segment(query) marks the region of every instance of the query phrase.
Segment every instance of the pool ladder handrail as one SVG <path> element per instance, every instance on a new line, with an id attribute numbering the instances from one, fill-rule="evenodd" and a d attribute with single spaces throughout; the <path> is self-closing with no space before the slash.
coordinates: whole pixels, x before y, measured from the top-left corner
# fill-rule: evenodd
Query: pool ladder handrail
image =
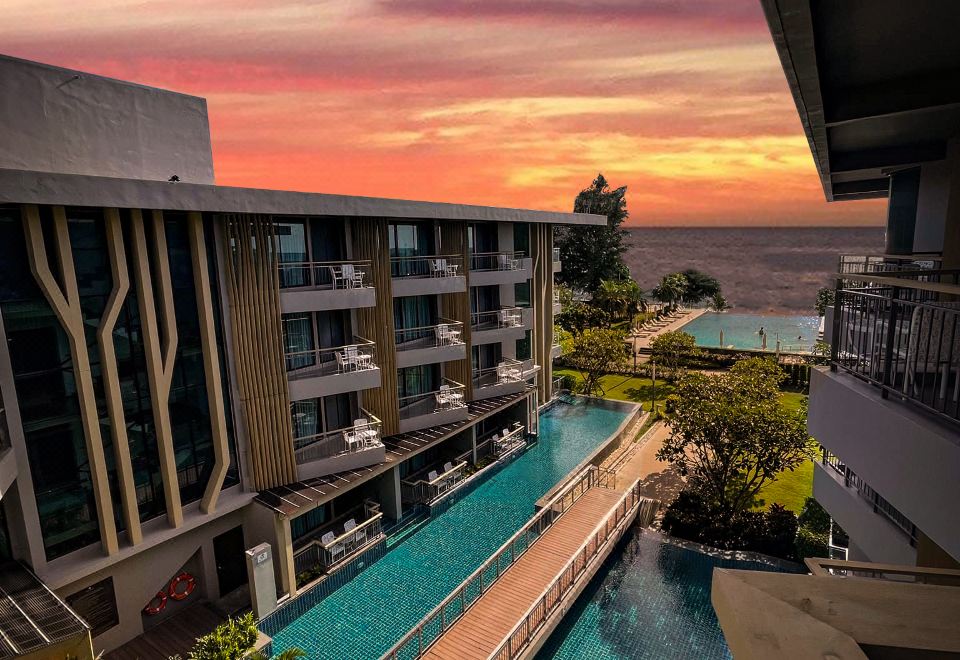
<path id="1" fill-rule="evenodd" d="M 589 489 L 600 484 L 602 472 L 592 464 L 583 470 L 560 491 L 478 568 L 382 656 L 380 660 L 399 660 L 401 651 L 415 638 L 417 643 L 416 651 L 412 654 L 403 654 L 403 658 L 412 660 L 420 657 L 458 619 L 502 576 L 506 569 L 500 570 L 501 558 L 509 553 L 508 568 L 531 547 L 532 543 L 538 538 Z M 436 621 L 439 615 L 439 629 L 433 638 L 424 643 L 424 630 Z M 496 563 L 496 571 L 492 580 L 484 584 L 484 572 Z M 456 601 L 460 603 L 459 611 L 448 618 L 446 610 L 449 605 Z M 479 588 L 474 597 L 468 601 L 467 591 L 478 584 Z M 531 541 L 528 534 L 546 518 L 546 524 L 537 528 L 536 535 Z M 518 550 L 517 543 L 523 536 L 526 544 Z M 559 502 L 560 511 L 554 510 Z"/>

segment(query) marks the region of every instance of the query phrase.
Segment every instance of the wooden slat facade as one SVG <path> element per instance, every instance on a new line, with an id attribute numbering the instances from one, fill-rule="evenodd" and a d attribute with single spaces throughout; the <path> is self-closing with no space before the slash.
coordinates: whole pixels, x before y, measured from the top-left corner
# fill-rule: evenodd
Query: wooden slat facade
<path id="1" fill-rule="evenodd" d="M 466 359 L 444 363 L 445 376 L 464 385 L 466 389 L 465 396 L 468 401 L 473 398 L 472 368 L 471 363 L 472 346 L 471 339 L 469 265 L 467 233 L 468 224 L 455 222 L 441 222 L 440 227 L 440 253 L 447 255 L 460 255 L 462 260 L 461 270 L 467 281 L 464 293 L 451 293 L 441 295 L 442 317 L 463 322 L 462 340 L 466 343 Z"/>
<path id="2" fill-rule="evenodd" d="M 358 309 L 356 315 L 358 325 L 357 334 L 375 342 L 377 349 L 377 358 L 381 373 L 381 387 L 363 391 L 363 406 L 382 420 L 382 434 L 391 435 L 399 432 L 399 411 L 397 395 L 397 374 L 391 272 L 387 220 L 375 218 L 356 218 L 351 221 L 351 229 L 354 259 L 370 261 L 370 281 L 376 292 L 376 303 L 374 307 Z"/>
<path id="3" fill-rule="evenodd" d="M 536 224 L 530 226 L 530 242 L 532 269 L 530 293 L 534 319 L 531 350 L 534 362 L 541 367 L 538 377 L 538 394 L 541 402 L 548 401 L 552 395 L 552 364 L 551 353 L 553 342 L 553 315 L 552 311 L 553 297 L 553 231 L 550 225 Z"/>
<path id="4" fill-rule="evenodd" d="M 289 399 L 284 362 L 277 262 L 273 247 L 275 243 L 275 228 L 269 216 L 240 214 L 222 216 L 230 249 L 226 261 L 230 314 L 236 353 L 238 387 L 245 414 L 253 489 L 261 490 L 297 481 L 297 473 L 293 449 Z"/>

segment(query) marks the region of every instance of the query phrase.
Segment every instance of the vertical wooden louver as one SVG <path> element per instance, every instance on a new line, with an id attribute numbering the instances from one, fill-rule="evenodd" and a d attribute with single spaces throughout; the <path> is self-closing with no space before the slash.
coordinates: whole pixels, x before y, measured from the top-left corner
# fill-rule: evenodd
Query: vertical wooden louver
<path id="1" fill-rule="evenodd" d="M 534 360 L 541 368 L 537 382 L 540 401 L 547 401 L 552 395 L 552 366 L 551 353 L 553 342 L 553 235 L 552 226 L 545 224 L 532 224 L 530 232 L 530 239 L 532 270 L 531 288 L 530 292 L 534 315 L 534 323 L 531 349 Z"/>
<path id="2" fill-rule="evenodd" d="M 228 257 L 226 264 L 231 322 L 236 351 L 238 384 L 245 415 L 253 486 L 257 491 L 297 481 L 297 473 L 292 441 L 292 433 L 286 375 L 284 367 L 278 271 L 275 250 L 275 230 L 269 216 L 238 214 L 223 216 L 228 244 Z"/>
<path id="3" fill-rule="evenodd" d="M 445 255 L 460 255 L 462 260 L 462 271 L 467 279 L 467 285 L 464 293 L 450 293 L 441 295 L 442 316 L 463 323 L 463 331 L 461 337 L 466 344 L 466 359 L 446 362 L 444 368 L 446 377 L 465 385 L 467 401 L 473 399 L 473 388 L 471 368 L 471 353 L 472 349 L 471 336 L 469 284 L 469 261 L 467 235 L 467 224 L 462 222 L 441 222 L 440 229 L 441 253 Z"/>
<path id="4" fill-rule="evenodd" d="M 363 391 L 363 406 L 382 420 L 384 435 L 396 434 L 399 430 L 399 414 L 397 384 L 397 373 L 389 244 L 387 233 L 388 227 L 386 220 L 374 218 L 356 218 L 351 221 L 351 229 L 354 259 L 369 260 L 371 281 L 375 289 L 376 303 L 374 307 L 357 309 L 358 334 L 375 342 L 377 349 L 377 358 L 381 373 L 381 386 Z"/>

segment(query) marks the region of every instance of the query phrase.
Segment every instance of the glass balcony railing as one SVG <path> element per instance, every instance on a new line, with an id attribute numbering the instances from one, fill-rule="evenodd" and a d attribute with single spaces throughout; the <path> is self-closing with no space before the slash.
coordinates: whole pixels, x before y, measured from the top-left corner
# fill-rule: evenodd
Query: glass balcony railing
<path id="1" fill-rule="evenodd" d="M 280 289 L 307 287 L 332 290 L 341 289 L 372 288 L 372 284 L 369 283 L 370 261 L 333 261 L 329 262 L 310 262 L 282 263 L 278 265 Z"/>
<path id="2" fill-rule="evenodd" d="M 289 352 L 284 355 L 286 370 L 290 372 L 295 372 L 299 375 L 314 375 L 318 376 L 342 374 L 376 369 L 376 347 L 373 341 L 356 336 L 353 343 L 343 346 L 313 349 L 302 351 Z"/>
<path id="3" fill-rule="evenodd" d="M 460 255 L 427 255 L 425 256 L 404 256 L 391 258 L 391 274 L 393 278 L 419 278 L 442 277 L 454 277 L 462 275 L 463 260 Z"/>
<path id="4" fill-rule="evenodd" d="M 382 446 L 381 437 L 382 421 L 366 410 L 360 410 L 363 416 L 354 421 L 353 425 L 344 428 L 297 438 L 293 440 L 295 458 L 298 465 L 350 453 L 358 452 Z"/>

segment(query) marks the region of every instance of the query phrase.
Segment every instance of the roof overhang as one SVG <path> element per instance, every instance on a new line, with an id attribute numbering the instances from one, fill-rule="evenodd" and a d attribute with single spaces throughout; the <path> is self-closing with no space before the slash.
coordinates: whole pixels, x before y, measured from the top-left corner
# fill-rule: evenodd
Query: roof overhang
<path id="1" fill-rule="evenodd" d="M 271 190 L 185 183 L 176 183 L 20 170 L 0 169 L 0 203 L 132 208 L 221 213 L 250 213 L 274 215 L 372 217 L 407 219 L 438 219 L 469 222 L 476 221 L 518 222 L 577 225 L 603 225 L 608 221 L 603 215 L 542 211 L 470 205 L 316 193 Z"/>
<path id="2" fill-rule="evenodd" d="M 828 201 L 888 196 L 887 169 L 913 166 L 945 158 L 947 140 L 958 135 L 960 124 L 960 39 L 956 39 L 956 27 L 960 21 L 960 4 L 950 0 L 926 0 L 920 4 L 897 0 L 872 0 L 868 2 L 835 2 L 828 0 L 760 0 Z"/>

